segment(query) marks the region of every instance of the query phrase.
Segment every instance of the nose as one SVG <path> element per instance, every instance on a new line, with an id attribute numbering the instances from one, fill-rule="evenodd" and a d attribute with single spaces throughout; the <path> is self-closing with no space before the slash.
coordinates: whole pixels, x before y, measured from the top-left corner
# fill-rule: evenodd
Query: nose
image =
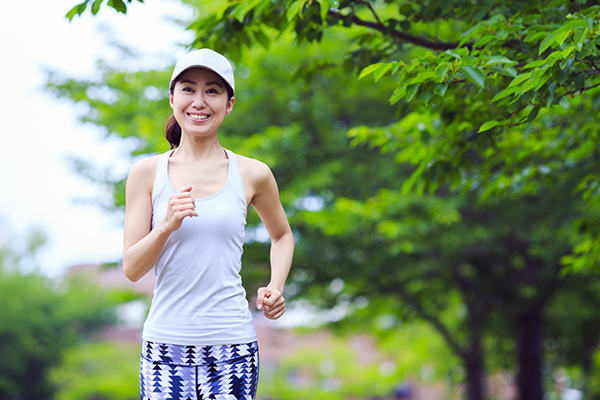
<path id="1" fill-rule="evenodd" d="M 193 101 L 192 106 L 196 108 L 202 108 L 205 106 L 205 102 L 204 93 L 202 93 L 201 91 L 195 94 Z"/>

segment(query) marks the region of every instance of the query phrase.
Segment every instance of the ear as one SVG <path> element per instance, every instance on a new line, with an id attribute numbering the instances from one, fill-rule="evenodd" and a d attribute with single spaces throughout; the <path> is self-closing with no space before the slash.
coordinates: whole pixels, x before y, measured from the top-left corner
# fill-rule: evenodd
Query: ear
<path id="1" fill-rule="evenodd" d="M 171 108 L 173 109 L 174 106 L 173 101 L 173 95 L 171 91 L 169 91 L 169 103 Z"/>
<path id="2" fill-rule="evenodd" d="M 231 112 L 233 108 L 235 101 L 235 97 L 232 97 L 229 101 L 227 105 L 226 111 L 226 115 L 229 115 Z"/>

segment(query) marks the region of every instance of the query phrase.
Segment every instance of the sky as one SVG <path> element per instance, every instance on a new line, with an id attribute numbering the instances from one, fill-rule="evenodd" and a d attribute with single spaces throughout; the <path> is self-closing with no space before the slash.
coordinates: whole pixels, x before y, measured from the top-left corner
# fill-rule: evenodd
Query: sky
<path id="1" fill-rule="evenodd" d="M 171 20 L 186 18 L 190 11 L 175 0 L 145 0 L 144 4 L 133 1 L 126 16 L 104 6 L 96 17 L 89 12 L 69 22 L 64 16 L 79 0 L 35 0 L 30 2 L 5 1 L 0 4 L 0 90 L 3 95 L 0 101 L 0 222 L 0 245 L 16 249 L 22 248 L 31 232 L 41 229 L 47 237 L 47 241 L 35 258 L 41 272 L 50 277 L 60 277 L 69 267 L 80 264 L 120 261 L 122 254 L 122 216 L 105 212 L 93 202 L 103 195 L 100 188 L 77 175 L 69 161 L 70 157 L 79 157 L 101 168 L 110 167 L 117 173 L 126 173 L 129 167 L 124 144 L 116 139 L 107 140 L 99 128 L 78 122 L 78 107 L 64 100 L 58 100 L 43 89 L 47 69 L 67 77 L 93 78 L 98 76 L 96 62 L 101 58 L 114 59 L 116 53 L 107 43 L 107 37 L 113 36 L 142 55 L 141 59 L 147 67 L 169 65 L 187 51 L 182 44 L 191 43 L 191 35 Z"/>

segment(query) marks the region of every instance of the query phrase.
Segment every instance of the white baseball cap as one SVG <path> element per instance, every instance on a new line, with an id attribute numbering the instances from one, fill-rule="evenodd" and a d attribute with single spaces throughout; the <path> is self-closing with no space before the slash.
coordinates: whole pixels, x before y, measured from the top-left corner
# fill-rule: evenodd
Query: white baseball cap
<path id="1" fill-rule="evenodd" d="M 191 68 L 198 67 L 209 69 L 218 75 L 229 85 L 234 93 L 234 78 L 232 65 L 230 63 L 224 56 L 208 48 L 204 48 L 202 49 L 193 51 L 182 56 L 176 64 L 170 81 L 169 88 L 171 88 L 174 82 L 181 73 Z"/>

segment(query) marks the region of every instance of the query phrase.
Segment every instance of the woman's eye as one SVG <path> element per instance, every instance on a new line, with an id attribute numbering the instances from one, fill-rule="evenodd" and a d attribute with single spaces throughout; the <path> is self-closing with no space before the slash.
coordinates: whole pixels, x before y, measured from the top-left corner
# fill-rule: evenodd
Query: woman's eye
<path id="1" fill-rule="evenodd" d="M 183 89 L 182 87 L 182 91 L 188 92 L 192 92 L 193 91 L 192 89 L 188 87 L 184 87 Z"/>
<path id="2" fill-rule="evenodd" d="M 216 89 L 210 88 L 212 89 L 208 89 L 207 92 L 207 93 L 218 94 L 218 91 Z"/>

